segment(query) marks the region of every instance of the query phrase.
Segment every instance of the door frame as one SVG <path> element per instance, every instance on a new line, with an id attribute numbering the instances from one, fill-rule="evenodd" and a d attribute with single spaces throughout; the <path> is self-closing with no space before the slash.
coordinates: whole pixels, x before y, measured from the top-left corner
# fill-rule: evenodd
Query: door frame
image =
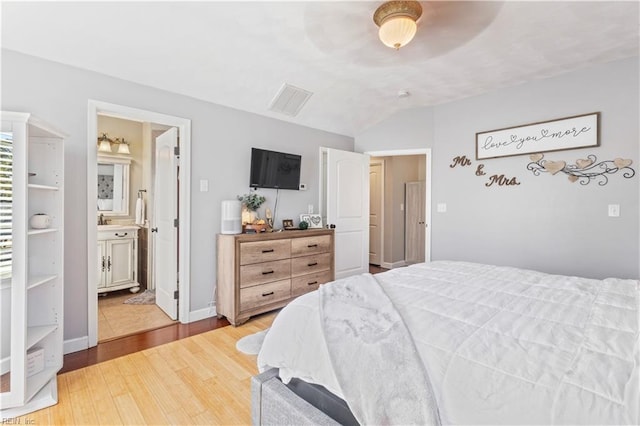
<path id="1" fill-rule="evenodd" d="M 364 154 L 368 154 L 372 157 L 389 157 L 415 155 L 425 155 L 425 220 L 426 224 L 425 235 L 425 262 L 429 262 L 431 259 L 431 234 L 432 224 L 431 220 L 432 216 L 431 205 L 431 179 L 432 157 L 431 148 L 426 148 L 422 149 L 405 149 L 387 150 L 365 151 Z"/>
<path id="2" fill-rule="evenodd" d="M 384 159 L 370 159 L 370 166 L 378 164 L 381 166 L 381 184 L 380 182 L 381 189 L 380 200 L 381 204 L 380 209 L 380 232 L 382 236 L 380 240 L 380 267 L 384 262 L 384 245 L 385 215 L 385 181 L 386 167 Z M 371 193 L 369 198 L 371 201 Z M 371 186 L 370 188 L 370 194 L 371 192 Z"/>
<path id="3" fill-rule="evenodd" d="M 191 120 L 175 116 L 89 99 L 88 103 L 87 130 L 88 145 L 87 158 L 87 252 L 88 266 L 87 277 L 88 299 L 88 347 L 96 346 L 98 338 L 98 312 L 97 289 L 95 262 L 97 254 L 97 228 L 95 199 L 97 199 L 97 140 L 98 136 L 97 119 L 99 113 L 119 118 L 161 124 L 173 127 L 177 127 L 180 140 L 179 171 L 179 204 L 178 267 L 179 293 L 178 314 L 180 323 L 189 323 L 190 295 L 190 214 L 189 210 L 191 189 Z"/>

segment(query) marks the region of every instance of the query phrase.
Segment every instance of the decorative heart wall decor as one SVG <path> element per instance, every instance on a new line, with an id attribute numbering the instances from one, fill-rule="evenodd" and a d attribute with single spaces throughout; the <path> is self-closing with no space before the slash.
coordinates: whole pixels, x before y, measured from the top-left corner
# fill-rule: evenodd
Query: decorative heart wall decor
<path id="1" fill-rule="evenodd" d="M 568 180 L 573 183 L 579 181 L 581 185 L 587 185 L 593 180 L 597 180 L 600 186 L 606 185 L 608 181 L 607 175 L 616 173 L 620 170 L 623 177 L 629 179 L 635 175 L 635 170 L 630 167 L 632 160 L 620 158 L 598 162 L 596 155 L 588 155 L 586 159 L 578 159 L 575 164 L 569 165 L 564 161 L 554 161 L 544 160 L 544 154 L 533 154 L 529 157 L 533 161 L 527 165 L 527 169 L 531 171 L 535 176 L 539 176 L 543 172 L 547 172 L 554 175 L 560 172 L 568 175 Z"/>
<path id="2" fill-rule="evenodd" d="M 632 164 L 632 160 L 628 159 L 617 158 L 613 160 L 614 165 L 619 169 L 627 167 L 631 165 Z"/>
<path id="3" fill-rule="evenodd" d="M 564 161 L 545 161 L 543 166 L 545 170 L 546 170 L 553 175 L 554 175 L 566 167 L 566 162 Z"/>
<path id="4" fill-rule="evenodd" d="M 577 160 L 576 161 L 576 165 L 579 167 L 577 168 L 583 169 L 588 167 L 593 164 L 593 161 L 590 159 L 579 159 Z"/>

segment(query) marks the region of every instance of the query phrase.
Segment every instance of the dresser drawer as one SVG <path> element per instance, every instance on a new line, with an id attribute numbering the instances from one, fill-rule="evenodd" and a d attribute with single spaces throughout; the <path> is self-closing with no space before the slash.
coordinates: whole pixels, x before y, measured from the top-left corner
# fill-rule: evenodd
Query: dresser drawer
<path id="1" fill-rule="evenodd" d="M 244 242 L 240 243 L 240 264 L 244 265 L 288 258 L 291 256 L 291 246 L 290 239 L 286 239 L 284 240 L 276 240 L 253 242 Z"/>
<path id="2" fill-rule="evenodd" d="M 240 266 L 240 287 L 242 288 L 256 285 L 285 279 L 290 277 L 291 271 L 291 262 L 288 258 L 284 260 L 281 260 Z"/>
<path id="3" fill-rule="evenodd" d="M 323 271 L 325 272 L 320 272 L 292 278 L 291 283 L 291 289 L 292 297 L 297 297 L 301 295 L 316 289 L 322 284 L 329 282 L 332 278 L 330 271 Z"/>
<path id="4" fill-rule="evenodd" d="M 241 289 L 240 292 L 240 312 L 253 309 L 275 302 L 288 299 L 291 293 L 291 279 L 283 280 Z"/>
<path id="5" fill-rule="evenodd" d="M 330 235 L 322 235 L 318 236 L 315 236 L 291 239 L 291 256 L 294 257 L 320 253 L 325 253 L 330 251 L 331 239 Z"/>
<path id="6" fill-rule="evenodd" d="M 294 277 L 327 270 L 330 270 L 330 260 L 331 258 L 330 253 L 325 253 L 321 254 L 292 258 L 291 261 L 291 276 Z"/>

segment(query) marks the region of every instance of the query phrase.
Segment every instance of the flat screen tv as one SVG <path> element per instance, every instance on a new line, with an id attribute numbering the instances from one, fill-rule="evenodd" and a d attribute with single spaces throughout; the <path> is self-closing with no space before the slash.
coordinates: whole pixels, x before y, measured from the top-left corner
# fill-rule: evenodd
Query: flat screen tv
<path id="1" fill-rule="evenodd" d="M 250 180 L 250 187 L 261 188 L 272 188 L 298 190 L 300 181 L 300 174 L 301 156 L 299 155 L 265 150 L 256 148 L 252 148 Z"/>

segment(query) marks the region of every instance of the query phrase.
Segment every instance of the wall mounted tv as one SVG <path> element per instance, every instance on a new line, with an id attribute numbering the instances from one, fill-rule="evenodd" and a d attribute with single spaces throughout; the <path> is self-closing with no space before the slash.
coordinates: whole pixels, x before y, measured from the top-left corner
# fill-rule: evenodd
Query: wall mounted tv
<path id="1" fill-rule="evenodd" d="M 261 188 L 271 188 L 299 190 L 300 176 L 301 156 L 299 155 L 265 150 L 252 147 L 250 181 L 250 187 Z"/>

